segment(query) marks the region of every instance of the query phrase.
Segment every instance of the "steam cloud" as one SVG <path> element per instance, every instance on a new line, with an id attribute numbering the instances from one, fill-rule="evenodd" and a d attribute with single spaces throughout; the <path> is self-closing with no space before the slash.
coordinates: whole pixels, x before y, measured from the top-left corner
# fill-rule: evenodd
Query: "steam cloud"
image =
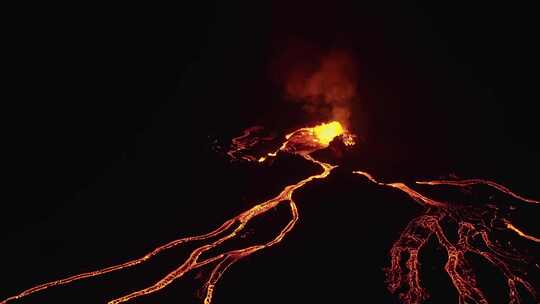
<path id="1" fill-rule="evenodd" d="M 304 58 L 297 57 L 294 59 L 290 57 L 286 66 L 283 62 L 280 78 L 287 98 L 293 101 L 304 103 L 304 109 L 309 113 L 334 119 L 347 125 L 350 114 L 350 109 L 349 105 L 356 95 L 356 80 L 355 65 L 350 53 L 340 50 L 335 50 L 327 53 L 316 55 L 316 58 L 305 58 L 310 56 L 304 54 Z"/>

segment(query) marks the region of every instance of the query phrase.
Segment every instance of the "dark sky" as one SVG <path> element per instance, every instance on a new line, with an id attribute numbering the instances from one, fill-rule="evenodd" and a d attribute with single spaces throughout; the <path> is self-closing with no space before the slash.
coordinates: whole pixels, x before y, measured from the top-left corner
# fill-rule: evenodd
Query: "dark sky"
<path id="1" fill-rule="evenodd" d="M 135 257 L 170 239 L 208 230 L 260 198 L 271 195 L 306 170 L 296 167 L 294 158 L 267 176 L 253 168 L 231 165 L 222 153 L 213 151 L 214 140 L 226 145 L 229 139 L 254 123 L 282 127 L 311 121 L 298 106 L 285 101 L 270 72 L 273 60 L 293 41 L 303 41 L 321 50 L 345 48 L 354 52 L 358 65 L 358 102 L 352 106 L 352 125 L 366 151 L 354 163 L 388 180 L 443 176 L 452 173 L 465 177 L 488 177 L 533 197 L 540 197 L 535 175 L 539 167 L 537 104 L 538 61 L 537 32 L 533 7 L 479 1 L 385 3 L 329 2 L 314 4 L 310 1 L 233 3 L 221 1 L 217 4 L 159 7 L 129 6 L 121 7 L 95 6 L 14 8 L 4 44 L 7 80 L 3 98 L 5 106 L 5 188 L 2 206 L 0 267 L 6 284 L 0 291 L 0 299 L 43 281 Z M 299 259 L 307 252 L 314 253 L 295 271 L 280 273 L 288 279 L 281 284 L 269 279 L 281 270 L 253 279 L 278 291 L 267 299 L 277 300 L 294 291 L 294 298 L 340 300 L 351 294 L 347 268 L 374 278 L 373 292 L 387 301 L 383 284 L 376 285 L 385 260 L 373 270 L 364 270 L 370 258 L 348 252 L 352 267 L 338 262 L 322 262 L 334 246 L 341 246 L 348 238 L 333 239 L 330 234 L 319 253 L 285 245 L 271 255 L 246 263 L 250 268 L 262 263 L 261 272 L 270 271 L 290 255 Z M 385 227 L 385 218 L 371 215 L 383 211 L 355 204 L 345 222 L 371 217 L 372 224 L 364 226 L 343 225 L 349 236 L 372 235 L 358 245 L 368 251 L 371 246 L 384 247 L 396 237 L 391 230 L 381 232 L 372 227 Z M 165 272 L 143 273 L 83 289 L 91 295 L 81 302 L 96 303 L 136 286 L 142 286 Z M 221 304 L 234 300 L 253 304 L 248 295 L 241 296 L 242 272 L 234 272 L 217 292 L 222 293 Z M 173 285 L 169 294 L 147 300 L 173 304 L 178 295 Z M 295 289 L 295 283 L 306 279 L 320 292 L 306 296 L 307 289 Z M 299 233 L 312 240 L 323 231 L 302 229 Z M 315 224 L 328 209 L 311 212 Z M 284 178 L 275 184 L 267 185 L 273 174 Z M 165 270 L 175 266 L 175 260 L 160 263 Z M 72 289 L 65 291 L 70 297 L 84 293 Z M 177 287 L 185 292 L 198 284 Z M 62 298 L 62 290 L 47 296 Z M 348 194 L 341 194 L 337 198 L 347 200 Z"/>

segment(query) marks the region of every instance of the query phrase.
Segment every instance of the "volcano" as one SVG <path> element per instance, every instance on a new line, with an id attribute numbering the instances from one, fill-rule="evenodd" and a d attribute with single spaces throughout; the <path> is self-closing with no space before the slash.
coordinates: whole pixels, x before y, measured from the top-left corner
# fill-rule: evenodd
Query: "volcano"
<path id="1" fill-rule="evenodd" d="M 416 181 L 415 185 L 450 186 L 469 192 L 478 187 L 488 188 L 501 196 L 500 201 L 487 202 L 483 197 L 478 204 L 475 200 L 458 202 L 431 198 L 402 182 L 380 182 L 368 172 L 357 170 L 349 173 L 359 175 L 376 186 L 396 190 L 413 202 L 423 207 L 423 211 L 409 222 L 389 250 L 389 266 L 385 269 L 387 289 L 392 293 L 398 293 L 401 301 L 406 304 L 420 304 L 429 298 L 429 291 L 424 287 L 420 258 L 430 239 L 446 252 L 446 261 L 443 267 L 457 293 L 457 302 L 462 303 L 489 303 L 487 296 L 479 285 L 477 273 L 466 256 L 474 254 L 490 266 L 499 270 L 504 277 L 509 303 L 521 303 L 522 297 L 519 287 L 535 302 L 537 298 L 536 283 L 529 277 L 528 268 L 531 264 L 540 270 L 534 258 L 521 253 L 507 237 L 498 237 L 497 231 L 503 231 L 511 237 L 540 245 L 539 239 L 517 228 L 511 221 L 511 211 L 523 205 L 540 205 L 540 201 L 526 198 L 495 182 L 481 179 L 459 179 Z M 123 270 L 145 263 L 165 251 L 192 243 L 197 243 L 183 262 L 161 279 L 147 287 L 110 300 L 109 304 L 123 303 L 158 292 L 176 281 L 201 268 L 208 268 L 208 273 L 202 288 L 203 303 L 210 304 L 218 283 L 229 267 L 243 259 L 281 243 L 294 228 L 300 217 L 298 207 L 293 196 L 295 192 L 314 181 L 325 179 L 339 166 L 315 159 L 311 154 L 319 150 L 327 148 L 338 139 L 344 147 L 355 145 L 354 136 L 347 132 L 339 121 L 334 121 L 310 127 L 300 128 L 286 135 L 279 149 L 264 156 L 245 156 L 262 140 L 253 134 L 262 128 L 247 128 L 240 137 L 233 138 L 231 147 L 227 154 L 235 160 L 252 162 L 260 166 L 269 157 L 279 157 L 280 153 L 296 154 L 320 168 L 318 172 L 286 186 L 275 196 L 265 201 L 255 203 L 252 207 L 229 219 L 208 233 L 174 240 L 158 247 L 140 257 L 117 265 L 79 274 L 33 287 L 2 301 L 3 304 L 27 297 L 47 289 L 72 283 L 79 280 L 96 277 Z M 290 219 L 269 240 L 252 243 L 244 240 L 251 237 L 244 233 L 254 220 L 274 210 L 281 204 L 288 204 Z M 451 233 L 454 237 L 453 242 L 448 238 Z M 234 246 L 226 246 L 232 241 Z"/>
<path id="2" fill-rule="evenodd" d="M 30 30 L 8 46 L 20 47 L 16 70 L 10 78 L 22 85 L 4 99 L 11 105 L 5 150 L 15 152 L 4 160 L 15 169 L 5 173 L 8 181 L 2 212 L 1 303 L 338 303 L 361 302 L 406 304 L 539 303 L 540 247 L 537 120 L 534 102 L 537 98 L 535 29 L 527 23 L 536 19 L 521 4 L 408 2 L 395 5 L 381 2 L 270 1 L 247 4 L 226 2 L 194 9 L 195 2 L 152 17 L 147 5 L 135 14 L 122 7 L 116 12 L 100 7 L 68 10 L 55 8 L 50 14 L 40 9 L 32 17 L 28 7 L 13 26 Z"/>

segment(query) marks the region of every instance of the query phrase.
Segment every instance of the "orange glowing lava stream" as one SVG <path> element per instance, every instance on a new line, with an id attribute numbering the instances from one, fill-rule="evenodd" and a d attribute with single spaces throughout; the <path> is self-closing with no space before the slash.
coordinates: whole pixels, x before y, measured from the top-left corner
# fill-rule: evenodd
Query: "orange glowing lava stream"
<path id="1" fill-rule="evenodd" d="M 506 278 L 509 291 L 509 303 L 514 304 L 520 303 L 520 299 L 516 285 L 520 284 L 537 300 L 535 288 L 517 272 L 509 261 L 526 263 L 526 259 L 497 246 L 490 241 L 488 235 L 492 228 L 477 222 L 474 210 L 459 206 L 453 206 L 448 203 L 436 201 L 426 197 L 402 183 L 380 183 L 367 172 L 358 171 L 352 173 L 361 175 L 378 185 L 391 187 L 402 191 L 415 201 L 428 208 L 426 213 L 412 220 L 401 234 L 399 239 L 393 244 L 390 254 L 392 264 L 386 269 L 388 289 L 393 293 L 404 286 L 409 288 L 398 296 L 403 302 L 409 304 L 420 304 L 430 296 L 421 285 L 420 272 L 419 253 L 430 237 L 434 237 L 447 252 L 448 258 L 445 269 L 458 293 L 459 304 L 470 303 L 489 304 L 484 294 L 477 286 L 476 278 L 465 258 L 465 253 L 474 253 L 482 257 L 500 270 Z M 435 185 L 449 185 L 461 187 L 466 187 L 479 184 L 488 185 L 516 199 L 533 204 L 540 203 L 535 200 L 525 198 L 494 182 L 480 179 L 471 179 L 458 181 L 450 180 L 416 182 L 416 184 Z M 455 245 L 449 241 L 442 227 L 441 222 L 444 218 L 454 219 L 458 225 L 458 241 Z M 518 229 L 506 219 L 502 219 L 506 228 L 515 232 L 522 237 L 535 242 L 540 242 L 540 239 L 531 236 Z M 486 246 L 490 251 L 480 249 L 471 244 L 472 239 L 477 236 L 481 238 Z M 407 271 L 402 270 L 401 261 L 404 254 L 409 255 L 405 264 Z"/>
<path id="2" fill-rule="evenodd" d="M 336 166 L 316 160 L 309 155 L 313 151 L 327 147 L 330 141 L 337 136 L 344 135 L 345 131 L 337 121 L 312 128 L 303 128 L 291 133 L 286 136 L 286 140 L 279 149 L 287 152 L 299 154 L 307 160 L 319 165 L 323 169 L 321 173 L 310 176 L 292 185 L 286 186 L 276 197 L 258 204 L 250 209 L 227 221 L 215 230 L 204 235 L 178 239 L 157 248 L 142 257 L 117 265 L 68 277 L 63 279 L 35 286 L 0 302 L 2 304 L 25 297 L 53 286 L 65 285 L 77 280 L 101 275 L 134 266 L 144 262 L 161 252 L 189 241 L 202 240 L 220 236 L 220 238 L 193 250 L 185 262 L 156 283 L 146 288 L 131 293 L 108 302 L 110 304 L 122 303 L 138 297 L 153 293 L 162 289 L 191 270 L 214 262 L 219 261 L 214 267 L 208 280 L 205 285 L 206 295 L 204 300 L 205 304 L 211 303 L 213 292 L 217 282 L 227 268 L 235 262 L 262 249 L 270 247 L 281 241 L 294 226 L 298 218 L 298 211 L 292 196 L 295 191 L 311 181 L 327 177 Z M 251 219 L 268 211 L 285 201 L 290 203 L 292 218 L 276 237 L 267 243 L 230 251 L 201 260 L 198 259 L 205 252 L 238 235 Z M 249 137 L 251 133 L 258 130 L 258 128 L 251 128 L 246 130 L 242 136 L 233 139 L 234 150 L 228 154 L 235 159 L 237 152 L 248 148 L 255 144 Z M 223 233 L 236 224 L 238 224 L 231 233 Z M 253 157 L 243 157 L 248 161 L 255 161 Z M 346 137 L 349 143 L 352 144 L 352 137 Z"/>
<path id="3" fill-rule="evenodd" d="M 204 287 L 206 293 L 204 304 L 211 303 L 215 286 L 227 268 L 242 258 L 279 243 L 294 226 L 298 218 L 298 211 L 292 196 L 295 191 L 311 181 L 327 177 L 336 166 L 319 161 L 310 156 L 311 152 L 327 147 L 334 137 L 340 136 L 344 144 L 349 145 L 354 144 L 354 137 L 346 132 L 337 121 L 309 128 L 302 128 L 286 135 L 285 140 L 278 150 L 258 159 L 259 163 L 265 161 L 267 157 L 275 157 L 279 151 L 297 154 L 320 166 L 323 171 L 284 188 L 276 197 L 258 204 L 224 223 L 217 229 L 207 234 L 175 240 L 157 248 L 142 257 L 121 264 L 47 283 L 36 286 L 4 300 L 1 304 L 27 296 L 50 287 L 67 284 L 77 280 L 101 275 L 134 266 L 144 262 L 163 251 L 191 241 L 215 239 L 193 250 L 184 263 L 151 286 L 110 301 L 109 304 L 122 303 L 160 290 L 192 270 L 216 262 Z M 477 285 L 475 274 L 465 259 L 465 253 L 473 253 L 482 257 L 501 271 L 506 278 L 509 291 L 509 303 L 516 304 L 521 303 L 516 285 L 521 284 L 536 300 L 536 291 L 514 265 L 516 263 L 526 263 L 527 259 L 498 245 L 490 240 L 489 233 L 493 230 L 494 220 L 489 226 L 479 220 L 480 216 L 488 214 L 494 219 L 500 216 L 496 213 L 496 209 L 488 206 L 479 212 L 471 207 L 453 205 L 448 202 L 438 201 L 427 197 L 403 183 L 381 183 L 365 171 L 352 171 L 378 185 L 399 190 L 421 205 L 426 207 L 425 213 L 411 220 L 390 250 L 390 266 L 386 269 L 388 289 L 393 293 L 401 289 L 400 298 L 405 304 L 421 304 L 429 295 L 421 285 L 419 255 L 426 242 L 433 236 L 447 252 L 448 257 L 445 269 L 457 291 L 460 304 L 471 303 L 488 304 L 486 297 Z M 266 243 L 234 250 L 201 259 L 201 255 L 211 249 L 238 235 L 251 219 L 268 211 L 284 201 L 288 201 L 291 209 L 291 219 L 275 238 Z M 515 199 L 532 204 L 539 204 L 539 201 L 525 198 L 514 193 L 507 188 L 494 182 L 478 179 L 467 180 L 444 180 L 415 182 L 421 185 L 447 185 L 461 187 L 468 187 L 480 184 L 492 187 Z M 272 138 L 259 138 L 253 135 L 261 127 L 254 127 L 244 131 L 243 135 L 232 140 L 231 149 L 228 153 L 231 158 L 255 161 L 256 157 L 240 154 L 263 140 L 268 140 Z M 447 238 L 441 223 L 445 219 L 456 221 L 458 228 L 458 241 L 453 243 Z M 521 237 L 534 242 L 540 242 L 538 238 L 529 235 L 517 228 L 507 219 L 503 217 L 504 228 L 512 231 Z M 488 250 L 477 248 L 472 241 L 475 237 L 481 239 Z M 403 255 L 408 256 L 404 265 L 405 271 L 402 266 Z"/>
<path id="4" fill-rule="evenodd" d="M 480 184 L 486 185 L 494 188 L 502 192 L 519 200 L 529 203 L 536 204 L 540 204 L 540 201 L 526 198 L 512 192 L 512 191 L 505 187 L 492 181 L 479 179 L 469 179 L 465 180 L 445 180 L 423 181 L 417 181 L 416 184 L 437 185 L 450 185 L 463 187 L 475 185 Z"/>
<path id="5" fill-rule="evenodd" d="M 507 221 L 505 223 L 507 228 L 513 231 L 522 237 L 532 241 L 535 242 L 540 243 L 540 238 L 537 238 L 533 236 L 527 234 L 513 225 L 513 224 Z"/>
<path id="6" fill-rule="evenodd" d="M 244 130 L 242 135 L 238 137 L 232 139 L 231 144 L 231 148 L 227 153 L 231 159 L 243 159 L 247 161 L 253 161 L 257 160 L 252 156 L 247 154 L 240 155 L 239 158 L 237 155 L 241 152 L 250 148 L 262 141 L 268 141 L 274 138 L 269 136 L 267 137 L 262 137 L 260 138 L 252 135 L 255 133 L 263 129 L 263 127 L 259 126 L 254 126 Z"/>

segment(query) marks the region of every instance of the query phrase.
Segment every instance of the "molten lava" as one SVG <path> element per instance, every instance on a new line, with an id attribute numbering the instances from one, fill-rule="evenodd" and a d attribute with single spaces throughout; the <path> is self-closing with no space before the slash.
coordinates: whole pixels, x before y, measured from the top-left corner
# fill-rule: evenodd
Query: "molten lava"
<path id="1" fill-rule="evenodd" d="M 344 130 L 340 123 L 336 121 L 331 122 L 323 124 L 313 127 L 312 130 L 314 136 L 316 140 L 324 146 L 328 146 L 335 137 L 343 134 Z"/>
<path id="2" fill-rule="evenodd" d="M 366 172 L 353 170 L 354 174 L 362 175 L 370 181 L 379 185 L 398 189 L 407 194 L 410 198 L 426 208 L 425 213 L 410 221 L 398 240 L 393 245 L 390 252 L 391 264 L 386 270 L 388 289 L 393 293 L 404 287 L 406 291 L 400 293 L 400 299 L 407 304 L 420 304 L 430 296 L 421 285 L 419 254 L 428 240 L 433 237 L 444 249 L 448 255 L 447 263 L 444 268 L 451 280 L 458 294 L 458 303 L 463 304 L 468 303 L 487 304 L 488 300 L 478 285 L 474 271 L 466 260 L 465 255 L 469 253 L 473 253 L 484 258 L 487 262 L 500 270 L 506 278 L 509 298 L 509 303 L 514 304 L 520 303 L 520 297 L 517 287 L 519 283 L 535 299 L 537 299 L 536 289 L 526 280 L 526 273 L 522 272 L 517 265 L 526 266 L 529 262 L 527 257 L 521 256 L 499 246 L 491 240 L 490 233 L 496 228 L 495 223 L 499 216 L 496 206 L 488 205 L 482 210 L 476 210 L 471 207 L 457 205 L 432 199 L 421 194 L 402 183 L 385 183 L 379 182 Z M 492 181 L 477 179 L 469 180 L 444 180 L 420 181 L 415 184 L 434 185 L 450 185 L 460 187 L 467 187 L 475 185 L 483 185 L 491 187 L 503 193 L 520 201 L 537 205 L 540 201 L 524 198 L 505 187 Z M 458 227 L 458 240 L 455 244 L 449 241 L 441 225 L 444 220 L 454 220 Z M 506 228 L 516 232 L 520 237 L 539 243 L 540 239 L 526 234 L 512 225 L 509 220 L 503 218 Z M 478 239 L 482 241 L 487 250 L 473 241 Z M 487 216 L 491 220 L 488 226 L 482 218 Z M 402 263 L 403 256 L 407 257 L 406 262 Z"/>
<path id="3" fill-rule="evenodd" d="M 307 127 L 298 129 L 286 135 L 283 143 L 278 150 L 259 158 L 258 161 L 262 162 L 268 158 L 266 157 L 275 157 L 279 151 L 303 155 L 309 154 L 317 150 L 328 147 L 331 141 L 339 136 L 344 144 L 350 146 L 355 144 L 354 136 L 345 130 L 339 121 L 333 121 L 329 123 L 325 123 L 312 127 Z"/>
<path id="4" fill-rule="evenodd" d="M 278 151 L 282 151 L 299 154 L 307 160 L 320 166 L 323 172 L 308 177 L 294 184 L 287 186 L 274 198 L 259 203 L 235 217 L 230 219 L 213 231 L 203 235 L 178 239 L 159 247 L 139 258 L 117 265 L 90 272 L 80 274 L 36 286 L 4 300 L 0 304 L 19 299 L 54 286 L 64 285 L 82 279 L 101 275 L 127 268 L 143 263 L 161 252 L 188 242 L 200 240 L 216 239 L 193 250 L 188 259 L 177 268 L 162 279 L 148 287 L 109 301 L 109 304 L 122 303 L 138 297 L 153 293 L 165 287 L 188 272 L 203 266 L 216 262 L 214 267 L 205 285 L 206 296 L 204 300 L 205 304 L 211 303 L 213 293 L 215 285 L 227 268 L 237 261 L 258 251 L 279 243 L 294 226 L 298 218 L 297 206 L 292 198 L 293 192 L 313 180 L 327 177 L 336 166 L 316 160 L 309 155 L 312 151 L 327 147 L 331 140 L 345 133 L 345 131 L 339 122 L 332 122 L 311 128 L 302 128 L 288 134 L 280 149 L 273 153 L 268 153 L 269 156 L 276 156 Z M 266 243 L 230 251 L 201 259 L 202 254 L 230 239 L 237 237 L 243 230 L 249 221 L 258 216 L 267 212 L 281 203 L 288 202 L 291 210 L 291 218 L 287 225 L 278 233 L 274 239 Z M 268 138 L 250 137 L 261 127 L 253 127 L 245 130 L 242 135 L 233 139 L 231 149 L 227 154 L 234 159 L 238 159 L 237 154 Z M 251 161 L 257 160 L 254 156 L 243 155 L 240 159 Z"/>
<path id="5" fill-rule="evenodd" d="M 260 127 L 249 128 L 240 136 L 232 140 L 231 148 L 228 153 L 231 158 L 263 162 L 269 157 L 276 157 L 279 152 L 297 154 L 320 167 L 322 171 L 285 187 L 273 198 L 255 204 L 249 209 L 226 221 L 216 229 L 206 234 L 178 239 L 157 248 L 141 257 L 116 265 L 90 272 L 79 274 L 33 287 L 4 300 L 0 304 L 5 304 L 51 287 L 63 285 L 82 279 L 102 275 L 138 265 L 147 261 L 165 250 L 193 241 L 204 241 L 194 249 L 186 260 L 160 280 L 145 288 L 111 300 L 109 304 L 122 303 L 161 290 L 190 271 L 205 266 L 212 268 L 204 286 L 205 295 L 204 304 L 211 303 L 216 284 L 230 266 L 241 259 L 281 242 L 294 227 L 299 217 L 298 209 L 293 197 L 294 192 L 313 180 L 326 178 L 336 166 L 313 158 L 310 153 L 328 147 L 333 140 L 340 138 L 346 146 L 354 144 L 354 138 L 337 120 L 312 127 L 301 128 L 286 135 L 284 141 L 276 151 L 258 158 L 244 153 L 258 143 L 272 139 L 253 135 Z M 388 288 L 392 293 L 399 292 L 401 301 L 407 304 L 420 304 L 429 296 L 421 281 L 419 255 L 429 239 L 435 239 L 446 252 L 448 257 L 444 268 L 458 294 L 458 303 L 463 304 L 467 303 L 488 304 L 486 297 L 478 285 L 474 270 L 467 261 L 466 254 L 473 253 L 482 258 L 494 267 L 498 268 L 505 277 L 509 296 L 509 303 L 515 304 L 520 303 L 519 286 L 537 300 L 536 290 L 519 266 L 529 265 L 530 259 L 514 251 L 500 246 L 500 242 L 494 241 L 492 231 L 496 229 L 506 229 L 531 242 L 540 242 L 538 238 L 530 235 L 515 226 L 494 205 L 487 205 L 481 209 L 435 200 L 400 182 L 386 183 L 378 181 L 367 172 L 352 171 L 376 185 L 404 193 L 413 201 L 425 207 L 425 212 L 410 221 L 390 250 L 390 264 L 386 271 Z M 291 215 L 289 222 L 268 242 L 214 254 L 203 255 L 227 241 L 239 237 L 250 221 L 284 203 L 289 204 Z M 522 203 L 540 204 L 537 200 L 525 198 L 492 181 L 477 179 L 462 180 L 439 180 L 415 182 L 420 185 L 435 186 L 441 185 L 466 188 L 482 185 L 490 187 Z M 455 222 L 457 229 L 457 241 L 451 242 L 442 227 L 444 220 Z"/>

